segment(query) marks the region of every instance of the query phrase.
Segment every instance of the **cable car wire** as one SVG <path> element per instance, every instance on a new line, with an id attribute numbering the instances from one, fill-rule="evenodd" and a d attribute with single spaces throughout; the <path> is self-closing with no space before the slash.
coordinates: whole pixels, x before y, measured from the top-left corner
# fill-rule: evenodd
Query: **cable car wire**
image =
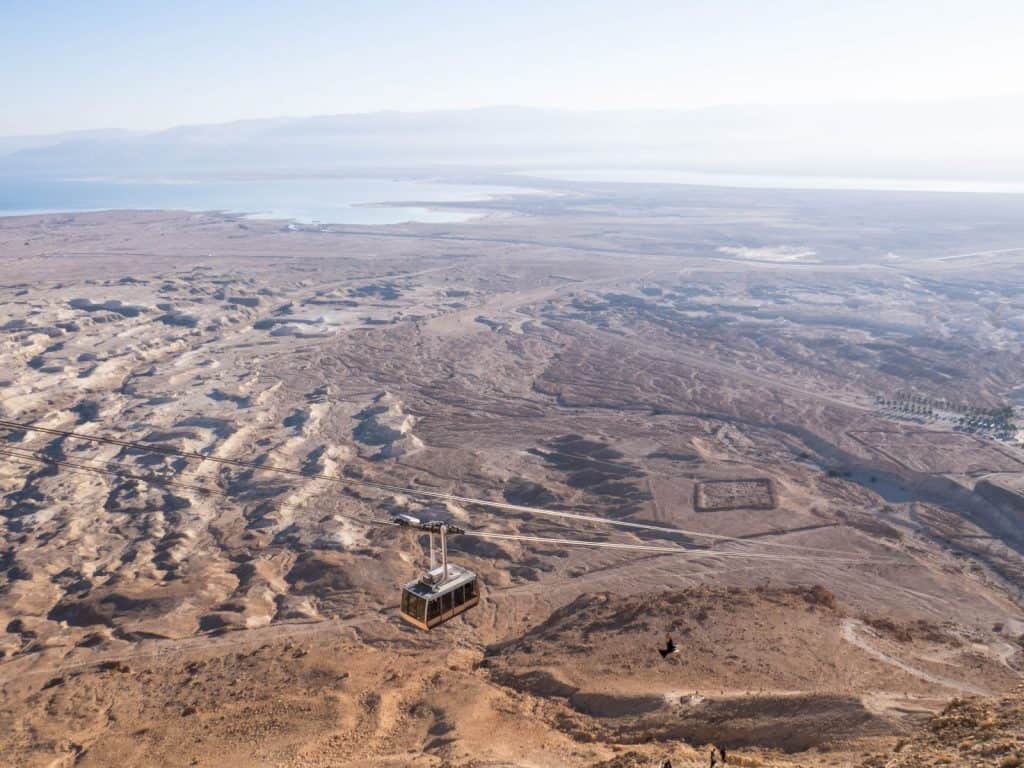
<path id="1" fill-rule="evenodd" d="M 130 479 L 163 486 L 179 487 L 207 494 L 231 498 L 235 498 L 229 492 L 219 489 L 172 480 L 156 475 L 146 475 L 133 473 L 120 467 L 114 468 L 109 463 L 103 466 L 92 466 L 40 455 L 38 453 L 7 448 L 0 448 L 0 454 L 24 462 L 32 462 L 69 468 L 76 472 L 86 472 L 113 476 L 119 479 Z M 341 512 L 333 512 L 334 516 L 343 518 L 368 525 L 373 524 L 399 527 L 393 520 L 378 518 L 366 519 Z"/>
<path id="2" fill-rule="evenodd" d="M 762 559 L 789 562 L 821 562 L 826 560 L 830 563 L 863 564 L 895 563 L 900 562 L 892 559 L 858 558 L 794 556 L 785 554 L 759 553 L 714 550 L 702 548 L 689 548 L 674 546 L 666 546 L 594 541 L 496 533 L 486 531 L 468 530 L 463 535 L 474 537 L 580 546 L 692 556 L 727 557 L 750 559 Z"/>
<path id="3" fill-rule="evenodd" d="M 769 560 L 779 562 L 821 562 L 825 558 L 775 553 L 738 552 L 673 546 L 652 545 L 536 536 L 521 534 L 509 534 L 477 530 L 466 530 L 461 535 L 478 538 L 576 546 L 693 557 L 716 557 Z M 182 487 L 205 493 L 229 497 L 230 493 L 217 489 L 212 489 L 150 475 L 140 475 L 124 470 L 92 466 L 40 455 L 38 453 L 8 448 L 0 448 L 0 454 L 19 460 L 66 467 L 75 470 L 103 474 L 155 484 Z M 840 564 L 865 564 L 898 563 L 894 559 L 833 557 L 828 557 L 828 562 Z M 402 526 L 393 520 L 377 518 L 365 518 L 337 512 L 335 516 L 366 525 Z"/>
<path id="4" fill-rule="evenodd" d="M 84 471 L 92 473 L 114 475 L 123 479 L 137 480 L 156 485 L 184 488 L 206 494 L 230 497 L 230 494 L 222 490 L 166 478 L 156 475 L 137 474 L 126 470 L 110 468 L 110 464 L 103 466 L 96 466 L 58 459 L 41 455 L 37 452 L 23 451 L 5 447 L 0 449 L 0 455 L 6 456 L 24 461 L 30 461 L 43 464 L 61 466 L 80 473 Z"/>
<path id="5" fill-rule="evenodd" d="M 15 432 L 35 432 L 60 437 L 119 446 L 123 448 L 184 458 L 261 471 L 275 472 L 305 479 L 320 479 L 342 484 L 354 485 L 417 497 L 457 502 L 490 509 L 497 509 L 558 518 L 599 525 L 733 542 L 746 546 L 774 547 L 804 551 L 814 551 L 830 555 L 836 554 L 832 549 L 774 542 L 760 541 L 754 542 L 741 537 L 695 531 L 681 528 L 605 518 L 596 515 L 527 506 L 463 496 L 451 493 L 379 482 L 360 477 L 329 475 L 211 455 L 160 444 L 148 444 L 100 435 L 94 435 L 0 419 L 0 427 Z"/>

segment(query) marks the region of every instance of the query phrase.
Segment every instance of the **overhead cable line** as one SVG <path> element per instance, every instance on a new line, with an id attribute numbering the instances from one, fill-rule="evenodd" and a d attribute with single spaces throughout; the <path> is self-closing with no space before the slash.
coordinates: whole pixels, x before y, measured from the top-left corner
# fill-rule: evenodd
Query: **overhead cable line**
<path id="1" fill-rule="evenodd" d="M 789 562 L 821 562 L 827 559 L 821 557 L 799 556 L 775 553 L 757 553 L 715 550 L 699 548 L 687 548 L 676 546 L 666 546 L 607 542 L 496 533 L 474 530 L 467 530 L 462 535 L 482 538 L 521 541 L 624 550 L 650 552 L 697 557 L 730 557 L 748 559 L 762 559 Z M 831 557 L 826 560 L 830 563 L 861 564 L 870 563 L 875 564 L 887 561 L 869 558 L 853 558 Z"/>
<path id="2" fill-rule="evenodd" d="M 670 546 L 650 545 L 576 539 L 545 537 L 474 530 L 466 530 L 461 534 L 478 538 L 576 546 L 693 557 L 713 557 L 767 560 L 777 562 L 821 562 L 826 558 L 775 553 L 761 553 L 728 551 Z M 227 497 L 232 496 L 226 492 L 152 476 L 140 475 L 107 467 L 96 467 L 10 449 L 0 448 L 0 454 L 19 460 L 66 467 L 75 470 L 109 475 L 151 483 L 176 486 Z M 353 515 L 338 513 L 336 516 L 366 525 L 401 526 L 393 520 L 374 518 L 367 519 Z M 877 564 L 895 561 L 872 558 L 855 558 L 829 557 L 828 562 L 836 564 Z"/>
<path id="3" fill-rule="evenodd" d="M 0 428 L 22 432 L 29 431 L 61 437 L 113 445 L 134 450 L 216 463 L 246 469 L 275 472 L 305 479 L 319 479 L 337 483 L 353 485 L 422 498 L 435 499 L 527 514 L 554 517 L 586 523 L 675 535 L 682 535 L 720 541 L 730 541 L 745 546 L 763 546 L 805 551 L 815 551 L 831 555 L 836 554 L 833 549 L 763 541 L 754 542 L 741 537 L 695 531 L 681 528 L 605 518 L 590 514 L 549 509 L 468 497 L 450 493 L 385 483 L 347 475 L 342 476 L 311 472 L 201 453 L 159 444 L 146 444 L 117 438 L 46 427 L 0 419 Z"/>
<path id="4" fill-rule="evenodd" d="M 227 492 L 217 489 L 170 479 L 155 475 L 136 474 L 127 470 L 111 468 L 109 464 L 104 466 L 94 466 L 45 456 L 35 452 L 6 448 L 0 448 L 0 454 L 13 458 L 43 464 L 60 466 L 81 472 L 86 471 L 91 473 L 113 475 L 123 478 L 141 481 L 152 484 L 184 488 L 211 495 L 230 496 Z"/>

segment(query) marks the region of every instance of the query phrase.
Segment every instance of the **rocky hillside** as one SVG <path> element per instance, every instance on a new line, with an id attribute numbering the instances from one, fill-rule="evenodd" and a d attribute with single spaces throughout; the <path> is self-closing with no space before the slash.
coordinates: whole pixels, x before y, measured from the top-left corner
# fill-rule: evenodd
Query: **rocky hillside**
<path id="1" fill-rule="evenodd" d="M 929 768 L 933 766 L 971 766 L 1001 768 L 1017 768 L 1024 765 L 1024 683 L 1006 695 L 992 698 L 959 698 L 952 701 L 917 735 L 908 741 L 898 743 L 892 754 L 874 756 L 863 763 L 863 768 Z"/>

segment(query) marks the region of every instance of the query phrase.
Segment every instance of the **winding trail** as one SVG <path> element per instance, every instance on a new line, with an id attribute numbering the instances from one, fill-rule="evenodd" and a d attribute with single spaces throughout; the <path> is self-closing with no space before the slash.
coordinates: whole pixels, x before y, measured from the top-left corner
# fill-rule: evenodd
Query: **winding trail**
<path id="1" fill-rule="evenodd" d="M 901 670 L 913 676 L 931 683 L 972 695 L 991 695 L 990 691 L 970 684 L 926 672 L 910 665 L 878 648 L 873 645 L 864 638 L 860 631 L 866 629 L 864 623 L 859 620 L 846 618 L 842 622 L 842 635 L 843 639 L 877 659 Z"/>

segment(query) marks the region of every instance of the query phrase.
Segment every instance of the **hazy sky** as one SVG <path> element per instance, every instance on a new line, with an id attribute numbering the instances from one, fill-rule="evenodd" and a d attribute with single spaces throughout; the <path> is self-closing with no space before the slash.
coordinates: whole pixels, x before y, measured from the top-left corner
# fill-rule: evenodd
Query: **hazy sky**
<path id="1" fill-rule="evenodd" d="M 469 107 L 503 104 L 580 108 L 681 107 L 728 103 L 810 103 L 947 100 L 1024 92 L 1024 0 L 674 0 L 463 2 L 317 0 L 288 3 L 253 0 L 139 2 L 0 0 L 0 136 L 91 128 L 145 128 L 270 116 Z"/>

